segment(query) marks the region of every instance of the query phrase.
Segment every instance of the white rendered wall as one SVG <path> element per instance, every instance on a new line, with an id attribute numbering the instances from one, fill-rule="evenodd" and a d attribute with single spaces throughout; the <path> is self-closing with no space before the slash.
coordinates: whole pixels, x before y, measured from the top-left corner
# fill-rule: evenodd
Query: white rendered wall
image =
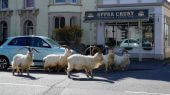
<path id="1" fill-rule="evenodd" d="M 88 44 L 88 45 L 97 43 L 96 42 L 96 38 L 95 35 L 96 37 L 95 31 L 96 33 L 96 26 L 93 22 L 91 26 L 89 22 L 87 23 L 82 22 L 84 21 L 85 10 L 86 11 L 96 11 L 96 2 L 97 4 L 96 0 L 83 0 L 81 1 L 82 5 L 83 5 L 81 11 L 82 9 L 82 18 L 81 22 L 82 20 L 81 26 L 83 30 L 82 44 L 83 43 Z"/>
<path id="2" fill-rule="evenodd" d="M 35 26 L 36 30 L 36 35 L 48 36 L 48 0 L 35 0 L 35 8 L 38 9 L 39 9 L 39 14 L 37 15 L 36 28 Z M 13 13 L 11 17 L 11 22 L 9 35 L 7 36 L 17 36 L 23 34 L 20 32 L 24 32 L 22 31 L 21 30 L 22 27 L 20 25 L 20 17 L 18 13 L 18 10 L 24 9 L 24 3 L 23 1 L 25 0 L 9 0 L 9 9 L 13 11 Z"/>
<path id="3" fill-rule="evenodd" d="M 164 20 L 163 7 L 155 7 L 155 15 L 156 13 L 155 18 L 155 46 L 156 44 L 155 49 L 155 54 L 158 55 L 160 55 L 158 54 L 162 55 L 163 58 L 164 56 Z M 161 57 L 160 59 L 162 59 Z"/>
<path id="4" fill-rule="evenodd" d="M 48 0 L 35 0 L 36 8 L 40 9 L 39 10 L 39 13 L 37 17 L 37 22 L 36 31 L 36 35 L 44 36 L 48 36 Z"/>
<path id="5" fill-rule="evenodd" d="M 105 35 L 104 37 L 105 33 L 105 28 L 104 23 L 100 23 L 100 21 L 97 25 L 97 44 L 100 45 L 105 45 Z"/>

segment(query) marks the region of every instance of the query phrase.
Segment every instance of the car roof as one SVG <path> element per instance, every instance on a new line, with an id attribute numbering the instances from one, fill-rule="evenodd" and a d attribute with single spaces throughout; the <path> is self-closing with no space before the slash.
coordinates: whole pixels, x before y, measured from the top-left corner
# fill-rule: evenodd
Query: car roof
<path id="1" fill-rule="evenodd" d="M 34 37 L 45 38 L 49 38 L 45 36 L 37 36 L 33 35 L 29 35 L 27 36 L 18 36 L 8 37 L 7 39 L 19 38 L 24 37 Z"/>

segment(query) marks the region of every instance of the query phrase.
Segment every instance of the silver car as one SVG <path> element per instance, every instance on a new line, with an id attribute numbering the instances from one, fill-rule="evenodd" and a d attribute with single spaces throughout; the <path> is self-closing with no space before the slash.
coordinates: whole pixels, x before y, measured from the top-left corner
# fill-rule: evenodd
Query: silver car
<path id="1" fill-rule="evenodd" d="M 19 36 L 15 37 L 11 37 L 7 38 L 7 39 L 0 47 L 0 69 L 7 69 L 11 64 L 11 62 L 13 58 L 16 54 L 26 54 L 27 50 L 25 47 L 25 49 L 21 49 L 22 48 L 26 46 L 29 46 L 34 48 L 38 51 L 40 52 L 34 52 L 33 63 L 34 61 L 34 66 L 43 66 L 43 58 L 48 55 L 51 54 L 64 54 L 65 50 L 65 48 L 61 47 L 62 46 L 58 44 L 58 43 L 51 39 L 47 37 L 41 36 Z M 20 48 L 21 50 L 19 50 Z"/>
<path id="2" fill-rule="evenodd" d="M 135 48 L 139 47 L 139 42 L 137 40 L 133 39 L 126 39 L 122 41 L 120 45 L 120 47 L 124 47 L 125 48 L 130 47 L 131 48 Z"/>

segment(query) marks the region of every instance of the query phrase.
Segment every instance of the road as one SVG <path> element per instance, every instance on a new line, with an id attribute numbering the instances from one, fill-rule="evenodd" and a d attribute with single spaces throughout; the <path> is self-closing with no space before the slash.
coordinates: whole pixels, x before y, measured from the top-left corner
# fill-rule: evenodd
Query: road
<path id="1" fill-rule="evenodd" d="M 83 72 L 74 72 L 72 78 L 74 79 L 68 79 L 65 73 L 59 73 L 55 72 L 49 73 L 42 71 L 44 70 L 36 69 L 37 70 L 32 69 L 30 72 L 30 77 L 26 76 L 25 72 L 23 76 L 12 76 L 11 70 L 5 71 L 0 71 L 0 95 L 170 95 L 170 65 L 166 66 L 149 70 L 142 70 L 129 69 L 125 71 L 117 71 L 106 73 L 105 73 L 101 70 L 95 70 L 94 73 L 94 79 L 88 79 Z"/>

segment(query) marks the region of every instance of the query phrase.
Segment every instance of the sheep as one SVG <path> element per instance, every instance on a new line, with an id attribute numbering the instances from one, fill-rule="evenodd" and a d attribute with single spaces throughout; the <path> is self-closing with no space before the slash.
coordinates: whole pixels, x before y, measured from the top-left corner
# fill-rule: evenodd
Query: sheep
<path id="1" fill-rule="evenodd" d="M 118 69 L 125 70 L 125 69 L 130 63 L 130 61 L 129 56 L 130 56 L 126 50 L 123 50 L 123 56 L 119 56 L 115 54 L 114 59 L 114 63 L 115 69 Z"/>
<path id="2" fill-rule="evenodd" d="M 86 76 L 89 78 L 90 75 L 92 79 L 93 77 L 92 73 L 93 69 L 94 69 L 98 68 L 102 63 L 103 59 L 102 54 L 98 52 L 99 53 L 97 53 L 93 56 L 88 55 L 74 54 L 67 58 L 68 62 L 67 72 L 68 78 L 72 78 L 70 77 L 70 73 L 73 69 L 78 70 L 85 70 Z"/>
<path id="3" fill-rule="evenodd" d="M 34 64 L 33 61 L 33 50 L 37 51 L 33 48 L 27 47 L 23 47 L 25 48 L 29 49 L 28 50 L 26 55 L 22 54 L 17 54 L 14 56 L 11 65 L 12 63 L 12 72 L 14 76 L 15 74 L 15 69 L 17 72 L 19 76 L 19 74 L 20 72 L 22 76 L 23 71 L 26 70 L 27 71 L 27 75 L 29 76 L 29 72 L 30 66 Z M 22 47 L 21 49 L 23 49 Z M 20 70 L 21 68 L 21 72 Z"/>
<path id="4" fill-rule="evenodd" d="M 45 70 L 49 70 L 49 72 L 51 68 L 52 68 L 56 69 L 57 67 L 58 71 L 58 72 L 62 69 L 64 68 L 66 72 L 67 64 L 67 57 L 69 57 L 72 53 L 71 49 L 65 49 L 65 53 L 63 54 L 53 54 L 47 55 L 47 56 L 43 58 L 44 62 L 44 68 Z"/>
<path id="5" fill-rule="evenodd" d="M 107 55 L 103 55 L 103 62 L 105 66 L 105 72 L 107 72 L 109 68 L 111 68 L 114 63 L 114 54 L 113 50 L 109 50 L 109 53 Z"/>

